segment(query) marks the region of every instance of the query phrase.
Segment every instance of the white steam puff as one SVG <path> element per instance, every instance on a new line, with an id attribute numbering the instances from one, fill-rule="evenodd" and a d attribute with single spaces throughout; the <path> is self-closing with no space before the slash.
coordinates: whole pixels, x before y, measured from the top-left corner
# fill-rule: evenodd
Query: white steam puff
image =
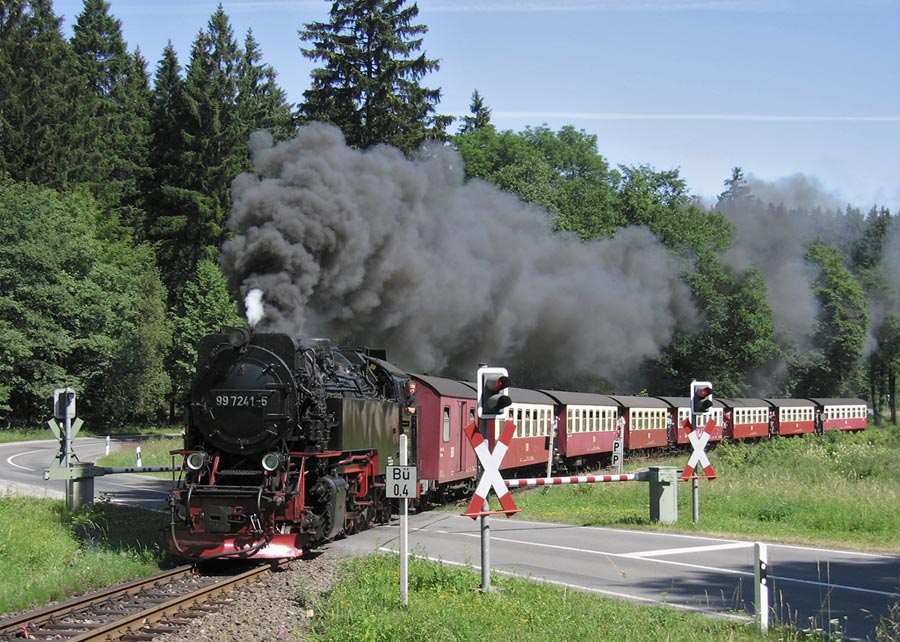
<path id="1" fill-rule="evenodd" d="M 339 129 L 315 123 L 302 128 L 296 138 L 273 146 L 271 138 L 260 131 L 251 140 L 256 175 L 242 174 L 233 183 L 234 208 L 229 223 L 236 235 L 223 248 L 222 265 L 236 289 L 259 288 L 266 292 L 265 329 L 298 335 L 314 335 L 387 349 L 389 358 L 409 370 L 471 378 L 480 361 L 517 368 L 517 382 L 525 383 L 524 372 L 533 373 L 539 382 L 564 381 L 585 373 L 620 379 L 667 343 L 677 327 L 693 326 L 697 316 L 688 291 L 679 278 L 682 269 L 656 238 L 644 228 L 623 229 L 614 239 L 584 244 L 571 237 L 550 234 L 549 214 L 481 180 L 465 181 L 461 156 L 444 146 L 426 147 L 414 161 L 387 145 L 360 151 L 347 147 Z"/>
<path id="2" fill-rule="evenodd" d="M 262 302 L 263 291 L 257 288 L 253 288 L 248 291 L 244 301 L 246 311 L 246 315 L 249 326 L 253 328 L 262 320 L 265 314 Z"/>

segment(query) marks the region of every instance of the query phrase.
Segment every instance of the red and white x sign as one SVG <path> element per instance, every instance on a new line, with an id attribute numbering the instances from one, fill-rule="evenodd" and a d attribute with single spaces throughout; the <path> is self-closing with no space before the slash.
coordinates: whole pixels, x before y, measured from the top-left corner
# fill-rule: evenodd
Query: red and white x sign
<path id="1" fill-rule="evenodd" d="M 465 433 L 474 450 L 483 469 L 483 472 L 467 510 L 463 515 L 473 518 L 491 513 L 494 511 L 484 511 L 484 503 L 492 487 L 497 495 L 502 507 L 502 512 L 509 516 L 519 511 L 500 473 L 500 465 L 508 449 L 516 427 L 512 422 L 507 420 L 492 453 L 489 448 L 488 444 L 478 429 L 477 423 L 473 422 L 464 428 Z"/>
<path id="2" fill-rule="evenodd" d="M 688 434 L 688 438 L 693 448 L 691 456 L 682 474 L 682 479 L 690 479 L 694 474 L 695 469 L 698 463 L 702 465 L 705 474 L 708 479 L 713 479 L 717 477 L 705 452 L 705 448 L 710 438 L 710 432 L 705 431 L 702 427 L 692 431 Z M 711 418 L 706 426 L 707 430 L 712 431 L 715 426 L 715 421 Z"/>

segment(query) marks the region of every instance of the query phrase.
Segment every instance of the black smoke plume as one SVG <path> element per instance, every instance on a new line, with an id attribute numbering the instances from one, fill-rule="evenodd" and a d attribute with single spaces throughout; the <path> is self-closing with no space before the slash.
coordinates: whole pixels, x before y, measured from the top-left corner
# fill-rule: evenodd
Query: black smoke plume
<path id="1" fill-rule="evenodd" d="M 268 134 L 256 133 L 251 143 L 255 173 L 238 176 L 233 185 L 234 208 L 229 222 L 236 236 L 224 245 L 221 263 L 242 298 L 253 288 L 261 289 L 265 315 L 256 330 L 283 331 L 298 336 L 324 336 L 387 349 L 389 359 L 412 371 L 471 378 L 480 361 L 520 369 L 515 382 L 561 382 L 588 374 L 614 380 L 634 371 L 644 358 L 658 353 L 678 327 L 692 327 L 697 317 L 688 290 L 679 279 L 682 269 L 650 232 L 642 228 L 623 229 L 614 239 L 585 243 L 568 236 L 550 234 L 550 215 L 481 180 L 465 181 L 462 159 L 454 150 L 436 145 L 423 148 L 413 161 L 387 145 L 360 151 L 348 148 L 338 128 L 314 123 L 303 127 L 295 139 L 273 145 Z"/>

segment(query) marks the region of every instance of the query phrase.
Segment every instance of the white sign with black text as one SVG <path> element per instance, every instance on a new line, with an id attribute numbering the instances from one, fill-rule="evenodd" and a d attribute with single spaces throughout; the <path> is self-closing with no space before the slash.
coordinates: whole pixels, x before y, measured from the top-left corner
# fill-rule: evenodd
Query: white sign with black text
<path id="1" fill-rule="evenodd" d="M 415 466 L 386 466 L 386 498 L 401 498 L 410 499 L 416 497 L 417 474 L 417 470 Z"/>

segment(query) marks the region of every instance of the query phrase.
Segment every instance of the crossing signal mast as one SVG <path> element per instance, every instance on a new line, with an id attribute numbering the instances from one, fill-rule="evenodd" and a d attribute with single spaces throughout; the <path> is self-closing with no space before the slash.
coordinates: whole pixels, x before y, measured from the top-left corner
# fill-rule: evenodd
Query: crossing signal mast
<path id="1" fill-rule="evenodd" d="M 507 408 L 512 402 L 509 393 L 510 381 L 507 369 L 500 367 L 489 367 L 483 366 L 478 369 L 477 374 L 478 406 L 478 417 L 482 419 L 505 419 L 507 415 Z"/>

